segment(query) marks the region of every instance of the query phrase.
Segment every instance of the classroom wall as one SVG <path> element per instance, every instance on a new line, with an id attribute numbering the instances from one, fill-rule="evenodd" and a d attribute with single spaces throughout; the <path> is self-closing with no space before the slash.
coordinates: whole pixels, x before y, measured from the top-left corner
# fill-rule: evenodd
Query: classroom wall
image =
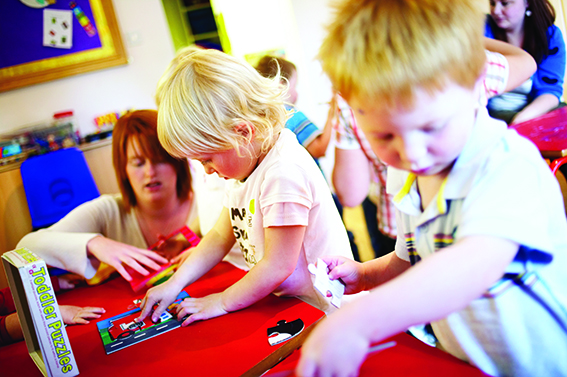
<path id="1" fill-rule="evenodd" d="M 226 30 L 230 40 L 233 56 L 242 57 L 251 54 L 256 54 L 272 50 L 283 50 L 287 59 L 291 61 L 298 67 L 298 84 L 297 89 L 299 94 L 297 107 L 308 115 L 313 122 L 322 128 L 326 119 L 328 108 L 327 103 L 331 96 L 330 83 L 323 74 L 320 66 L 315 57 L 323 37 L 323 26 L 329 17 L 329 0 L 241 0 L 237 1 L 229 0 L 214 0 L 213 5 L 216 13 L 222 13 Z"/>
<path id="2" fill-rule="evenodd" d="M 330 0 L 215 0 L 213 4 L 215 11 L 222 13 L 227 33 L 231 43 L 232 54 L 239 57 L 274 50 L 284 49 L 287 58 L 297 66 L 298 74 L 297 90 L 299 94 L 296 106 L 310 118 L 320 129 L 324 126 L 328 111 L 328 102 L 332 94 L 330 82 L 323 73 L 320 64 L 315 58 L 324 35 L 324 26 L 331 16 L 329 4 Z M 333 148 L 329 148 L 328 156 L 319 160 L 329 178 L 333 159 Z"/>
<path id="3" fill-rule="evenodd" d="M 155 108 L 152 96 L 159 78 L 174 55 L 174 50 L 161 2 L 161 0 L 114 0 L 114 7 L 129 59 L 129 64 L 70 77 L 0 93 L 0 133 L 49 120 L 54 113 L 71 109 L 75 114 L 78 127 L 82 135 L 96 131 L 93 121 L 94 117 L 115 111 L 122 111 L 128 109 Z"/>
<path id="4" fill-rule="evenodd" d="M 156 83 L 175 54 L 161 0 L 114 0 L 114 6 L 129 60 L 129 64 L 70 77 L 0 93 L 0 134 L 50 119 L 54 113 L 70 109 L 74 111 L 79 132 L 84 135 L 95 131 L 94 117 L 111 112 L 129 109 L 155 108 L 153 97 Z M 320 127 L 324 125 L 328 109 L 326 103 L 331 96 L 330 85 L 315 58 L 323 33 L 323 26 L 329 15 L 328 0 L 216 0 L 213 5 L 223 13 L 234 56 L 242 56 L 247 54 L 282 48 L 286 51 L 287 57 L 297 65 L 299 75 L 298 90 L 300 94 L 297 105 Z"/>

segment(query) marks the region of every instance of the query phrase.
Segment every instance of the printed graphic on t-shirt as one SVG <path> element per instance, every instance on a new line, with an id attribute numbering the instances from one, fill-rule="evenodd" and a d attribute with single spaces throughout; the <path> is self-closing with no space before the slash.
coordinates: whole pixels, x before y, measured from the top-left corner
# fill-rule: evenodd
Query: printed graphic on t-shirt
<path id="1" fill-rule="evenodd" d="M 243 256 L 248 265 L 253 266 L 257 264 L 255 249 L 254 245 L 250 244 L 249 234 L 248 233 L 251 228 L 252 222 L 252 216 L 255 210 L 253 201 L 251 201 L 249 207 L 250 212 L 243 208 L 230 208 L 231 221 L 233 225 L 233 232 L 237 242 L 243 254 Z"/>

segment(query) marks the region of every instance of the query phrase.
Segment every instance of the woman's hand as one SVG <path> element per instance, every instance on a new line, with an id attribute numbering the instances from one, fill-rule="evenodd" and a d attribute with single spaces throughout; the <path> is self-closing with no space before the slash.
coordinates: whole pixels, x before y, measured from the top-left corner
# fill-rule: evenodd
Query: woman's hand
<path id="1" fill-rule="evenodd" d="M 222 303 L 222 293 L 215 293 L 202 298 L 186 298 L 178 305 L 177 310 L 178 318 L 181 319 L 187 316 L 189 316 L 183 321 L 182 326 L 186 326 L 193 322 L 200 320 L 204 320 L 220 316 L 229 313 L 225 309 Z"/>
<path id="2" fill-rule="evenodd" d="M 363 264 L 341 256 L 324 256 L 320 258 L 326 263 L 329 270 L 328 276 L 332 280 L 341 279 L 345 286 L 345 294 L 353 294 L 362 291 L 366 289 L 364 282 L 364 269 Z"/>
<path id="3" fill-rule="evenodd" d="M 128 282 L 133 279 L 125 269 L 123 263 L 136 271 L 145 276 L 149 274 L 148 270 L 144 266 L 157 271 L 160 267 L 159 263 L 164 264 L 168 262 L 167 259 L 152 251 L 124 244 L 107 238 L 102 236 L 97 236 L 90 240 L 87 245 L 87 250 L 99 260 L 115 268 Z"/>
<path id="4" fill-rule="evenodd" d="M 89 319 L 96 319 L 101 317 L 101 315 L 105 313 L 105 309 L 100 307 L 83 307 L 64 305 L 59 306 L 63 321 L 66 324 L 87 324 L 90 322 Z"/>

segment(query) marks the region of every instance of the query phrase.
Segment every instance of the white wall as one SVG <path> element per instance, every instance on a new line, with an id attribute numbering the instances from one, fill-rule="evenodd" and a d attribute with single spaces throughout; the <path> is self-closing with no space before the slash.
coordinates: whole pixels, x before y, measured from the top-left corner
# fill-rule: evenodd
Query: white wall
<path id="1" fill-rule="evenodd" d="M 320 65 L 315 58 L 324 35 L 324 26 L 330 17 L 329 0 L 214 0 L 215 11 L 223 14 L 226 30 L 230 40 L 233 55 L 243 57 L 248 54 L 258 53 L 270 50 L 283 49 L 286 53 L 286 58 L 294 63 L 298 70 L 298 84 L 297 88 L 299 95 L 296 106 L 321 128 L 324 126 L 328 111 L 327 103 L 331 96 L 331 87 L 330 83 L 323 73 Z M 328 158 L 322 158 L 321 163 L 326 173 L 330 170 Z M 328 153 L 331 161 L 333 157 Z"/>
<path id="2" fill-rule="evenodd" d="M 326 33 L 325 28 L 332 16 L 329 0 L 291 0 L 297 28 L 297 33 L 301 36 L 299 45 L 301 52 L 295 62 L 298 67 L 299 74 L 298 79 L 298 89 L 299 97 L 297 107 L 305 112 L 311 120 L 321 128 L 325 125 L 329 107 L 327 104 L 332 94 L 331 83 L 323 72 L 320 64 L 316 59 L 319 48 Z M 319 160 L 327 179 L 330 179 L 334 160 L 334 145 L 331 141 L 325 157 Z"/>
<path id="3" fill-rule="evenodd" d="M 328 107 L 325 103 L 331 98 L 330 84 L 322 74 L 320 64 L 314 60 L 323 36 L 323 25 L 329 17 L 328 0 L 214 0 L 215 11 L 223 14 L 226 30 L 230 40 L 233 55 L 240 57 L 250 54 L 283 48 L 286 54 L 286 58 L 294 63 L 298 69 L 298 90 L 299 96 L 297 107 L 304 112 L 318 125 L 322 127 L 326 119 Z"/>
<path id="4" fill-rule="evenodd" d="M 156 83 L 175 54 L 162 5 L 160 0 L 114 0 L 115 11 L 130 61 L 128 65 L 101 70 L 0 93 L 0 133 L 49 120 L 54 113 L 73 109 L 80 132 L 85 135 L 96 130 L 92 118 L 105 113 L 130 109 L 155 108 L 153 97 Z M 319 128 L 324 125 L 328 109 L 326 103 L 331 96 L 330 86 L 315 58 L 324 33 L 323 26 L 329 17 L 328 0 L 214 0 L 215 9 L 222 11 L 234 56 L 242 56 L 267 50 L 283 48 L 287 54 L 287 58 L 297 64 L 299 77 L 298 87 L 299 97 L 297 105 Z"/>
<path id="5" fill-rule="evenodd" d="M 131 109 L 156 108 L 153 99 L 156 83 L 174 55 L 174 50 L 162 5 L 160 0 L 114 0 L 114 7 L 129 59 L 129 64 L 70 77 L 0 93 L 0 133 L 45 121 L 51 119 L 54 113 L 67 110 L 73 110 L 81 134 L 87 134 L 96 130 L 93 121 L 94 117 L 115 111 Z"/>

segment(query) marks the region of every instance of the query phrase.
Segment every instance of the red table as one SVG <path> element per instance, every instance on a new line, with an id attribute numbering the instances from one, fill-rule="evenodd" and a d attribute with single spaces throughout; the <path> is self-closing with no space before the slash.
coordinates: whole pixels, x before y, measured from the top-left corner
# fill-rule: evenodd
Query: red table
<path id="1" fill-rule="evenodd" d="M 563 107 L 545 114 L 537 118 L 518 124 L 509 126 L 520 134 L 531 140 L 539 149 L 543 157 L 550 160 L 550 166 L 554 174 L 559 167 L 567 162 L 567 107 Z"/>
<path id="2" fill-rule="evenodd" d="M 81 376 L 167 376 L 176 374 L 196 376 L 221 376 L 260 375 L 299 347 L 316 322 L 323 317 L 324 313 L 296 298 L 282 298 L 270 295 L 249 308 L 168 332 L 116 352 L 106 356 L 96 325 L 97 320 L 86 325 L 67 326 L 67 331 Z M 116 278 L 98 286 L 78 288 L 57 296 L 59 304 L 71 304 L 81 306 L 103 306 L 106 310 L 105 319 L 126 312 L 133 299 L 141 296 L 132 291 L 128 283 L 121 278 Z M 246 273 L 226 263 L 221 263 L 195 283 L 185 289 L 190 296 L 199 297 L 223 290 L 241 278 Z M 30 357 L 23 341 L 0 349 L 0 376 L 42 376 Z M 306 327 L 301 334 L 286 342 L 273 346 L 268 344 L 267 328 L 275 326 L 279 320 L 291 321 L 301 317 Z"/>
<path id="3" fill-rule="evenodd" d="M 396 342 L 395 346 L 370 354 L 361 367 L 359 377 L 366 377 L 378 376 L 383 377 L 402 377 L 406 376 L 433 377 L 445 376 L 474 377 L 487 376 L 483 372 L 467 363 L 454 357 L 449 354 L 438 349 L 427 345 L 407 334 L 401 333 L 380 343 L 383 344 L 392 341 Z M 287 377 L 295 376 L 294 370 L 301 354 L 299 349 L 263 376 L 268 377 Z"/>

